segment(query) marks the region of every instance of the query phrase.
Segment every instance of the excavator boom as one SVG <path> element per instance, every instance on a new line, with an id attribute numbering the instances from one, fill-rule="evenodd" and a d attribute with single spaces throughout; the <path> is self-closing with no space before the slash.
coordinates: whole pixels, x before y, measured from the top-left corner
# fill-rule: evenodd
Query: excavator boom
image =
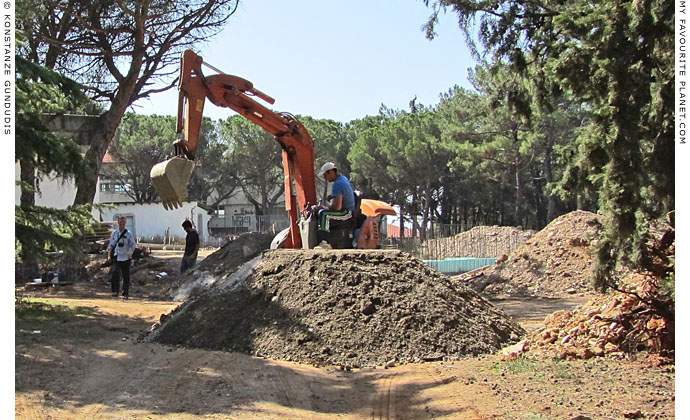
<path id="1" fill-rule="evenodd" d="M 286 113 L 276 113 L 256 101 L 251 97 L 257 97 L 270 104 L 274 103 L 273 98 L 255 88 L 252 83 L 240 77 L 224 74 L 204 76 L 201 69 L 203 62 L 202 58 L 189 49 L 182 53 L 178 87 L 179 93 L 177 124 L 177 139 L 173 143 L 175 157 L 157 164 L 151 169 L 151 180 L 158 193 L 165 208 L 170 209 L 181 205 L 187 194 L 187 186 L 194 168 L 194 162 L 201 126 L 203 109 L 206 98 L 216 106 L 230 108 L 259 126 L 274 136 L 282 148 L 285 190 L 285 201 L 290 221 L 290 232 L 281 246 L 289 248 L 301 248 L 301 240 L 298 227 L 299 212 L 316 204 L 316 185 L 314 171 L 314 146 L 310 135 L 301 123 L 291 115 Z"/>

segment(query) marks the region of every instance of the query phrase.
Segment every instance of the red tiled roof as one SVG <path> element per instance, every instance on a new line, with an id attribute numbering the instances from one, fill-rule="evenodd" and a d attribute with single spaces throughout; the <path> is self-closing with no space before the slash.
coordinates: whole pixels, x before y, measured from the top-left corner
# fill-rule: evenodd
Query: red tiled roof
<path id="1" fill-rule="evenodd" d="M 400 227 L 397 225 L 388 224 L 387 227 L 387 235 L 388 237 L 399 238 L 400 236 Z M 412 237 L 412 230 L 409 228 L 405 228 L 404 233 L 405 237 Z M 419 233 L 418 231 L 418 235 L 419 237 Z"/>
<path id="2" fill-rule="evenodd" d="M 107 152 L 106 153 L 103 158 L 102 163 L 111 163 L 115 162 L 115 160 L 113 156 Z"/>

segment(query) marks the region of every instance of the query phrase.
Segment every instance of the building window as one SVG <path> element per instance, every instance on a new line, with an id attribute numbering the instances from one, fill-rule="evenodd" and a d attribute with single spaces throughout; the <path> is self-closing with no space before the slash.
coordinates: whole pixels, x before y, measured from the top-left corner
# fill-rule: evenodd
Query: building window
<path id="1" fill-rule="evenodd" d="M 127 192 L 126 191 L 128 190 L 128 185 L 126 184 L 113 184 L 113 191 L 117 193 Z"/>
<path id="2" fill-rule="evenodd" d="M 130 184 L 122 184 L 111 182 L 102 182 L 100 185 L 100 191 L 106 193 L 123 193 L 132 189 Z"/>

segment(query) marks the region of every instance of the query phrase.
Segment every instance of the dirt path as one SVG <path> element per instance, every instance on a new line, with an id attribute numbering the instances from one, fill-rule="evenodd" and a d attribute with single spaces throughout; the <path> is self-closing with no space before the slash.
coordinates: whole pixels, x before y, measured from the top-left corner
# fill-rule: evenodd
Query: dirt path
<path id="1" fill-rule="evenodd" d="M 571 419 L 579 415 L 592 419 L 611 418 L 674 419 L 674 368 L 668 366 L 652 367 L 641 356 L 638 361 L 602 359 L 562 362 L 500 361 L 498 356 L 398 366 L 356 369 L 351 371 L 272 360 L 236 353 L 190 349 L 143 342 L 138 340 L 161 315 L 173 309 L 176 304 L 139 298 L 123 301 L 109 298 L 106 284 L 96 281 L 81 288 L 36 292 L 35 296 L 50 302 L 70 305 L 73 314 L 68 318 L 18 317 L 15 327 L 15 411 L 17 419 L 332 419 Z M 572 300 L 527 300 L 496 301 L 528 329 L 535 327 L 546 314 L 578 303 Z M 173 253 L 171 264 L 179 263 Z"/>
<path id="2" fill-rule="evenodd" d="M 510 298 L 504 299 L 492 298 L 488 300 L 500 307 L 509 315 L 519 322 L 523 328 L 529 331 L 544 326 L 544 320 L 547 315 L 559 310 L 572 310 L 578 306 L 584 304 L 588 299 L 584 297 L 575 297 L 571 298 Z"/>

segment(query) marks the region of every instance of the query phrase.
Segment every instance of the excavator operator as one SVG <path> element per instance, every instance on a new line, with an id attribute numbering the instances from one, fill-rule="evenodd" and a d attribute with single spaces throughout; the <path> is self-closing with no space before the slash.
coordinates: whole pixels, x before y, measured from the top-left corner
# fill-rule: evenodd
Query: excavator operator
<path id="1" fill-rule="evenodd" d="M 332 194 L 327 197 L 331 201 L 331 205 L 327 207 L 321 206 L 317 206 L 318 211 L 317 222 L 317 243 L 323 246 L 329 235 L 331 223 L 335 221 L 339 222 L 351 220 L 355 209 L 355 201 L 353 189 L 348 178 L 338 172 L 335 164 L 331 162 L 326 162 L 322 167 L 319 173 L 328 182 L 333 182 Z"/>

